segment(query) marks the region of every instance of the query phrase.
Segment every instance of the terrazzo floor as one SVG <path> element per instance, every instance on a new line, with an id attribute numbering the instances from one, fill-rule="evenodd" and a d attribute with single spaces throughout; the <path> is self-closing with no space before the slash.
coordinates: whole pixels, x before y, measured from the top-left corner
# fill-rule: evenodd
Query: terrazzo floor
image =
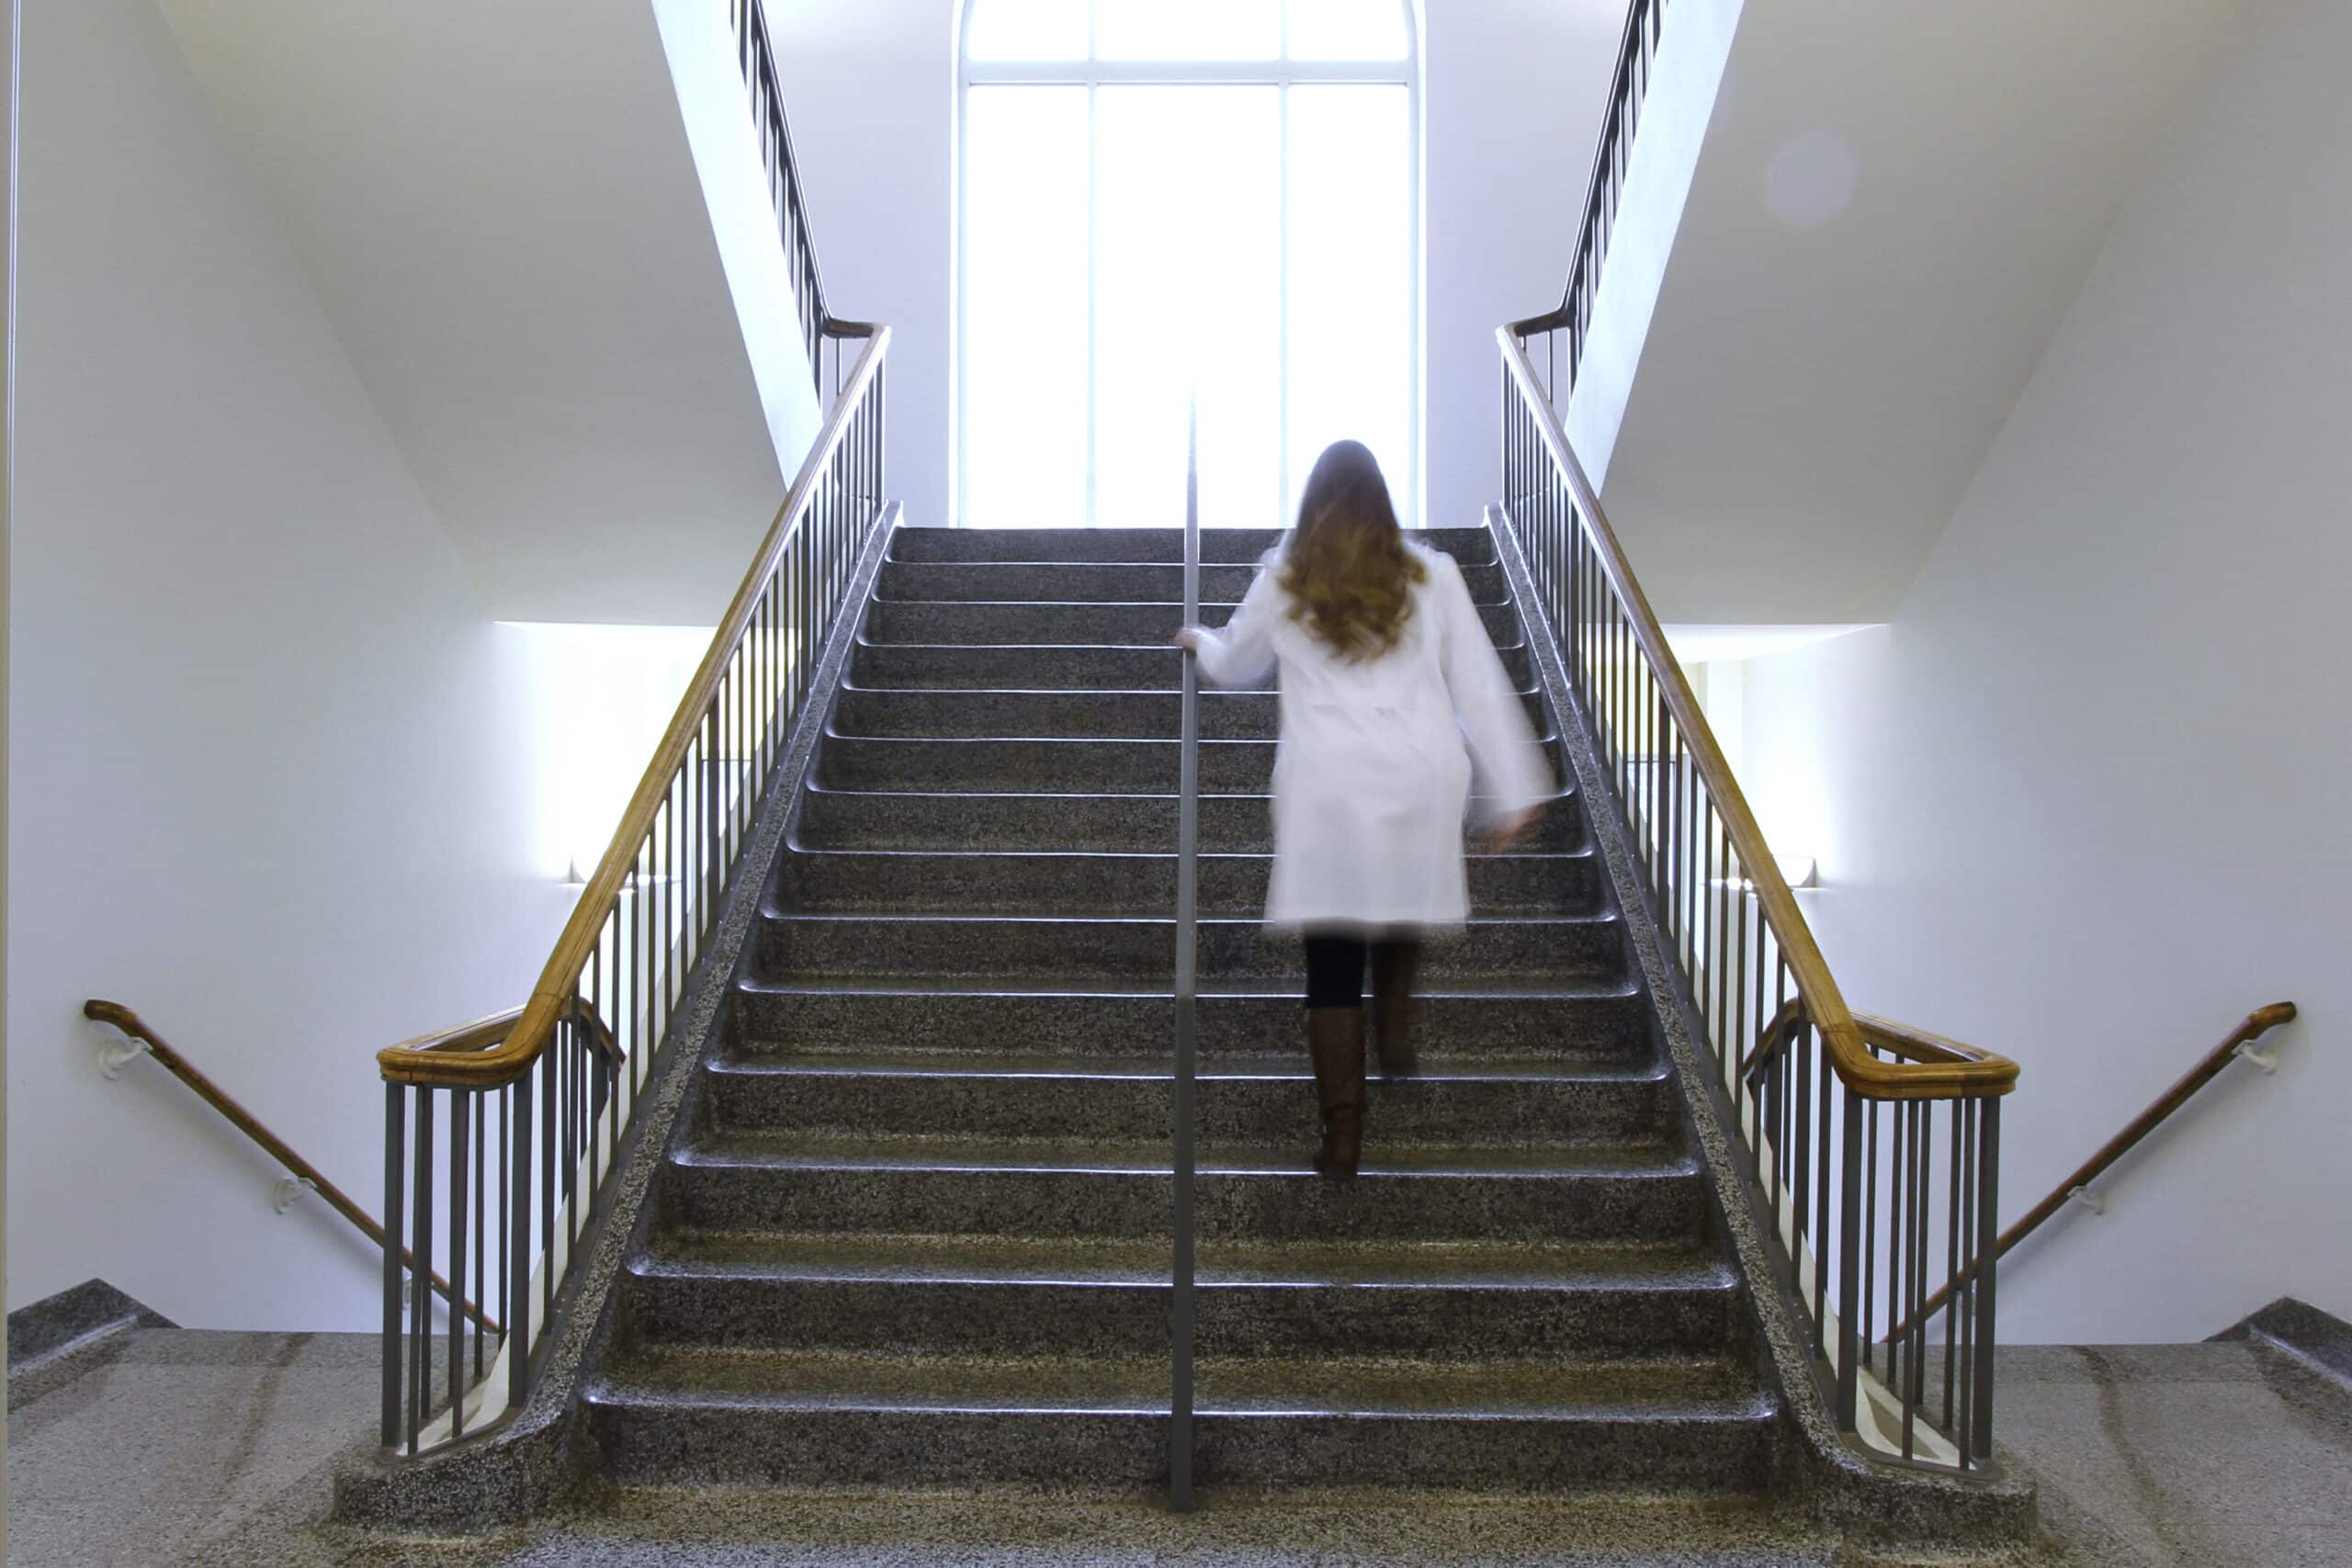
<path id="1" fill-rule="evenodd" d="M 1836 1565 L 1846 1568 L 1894 1561 L 1803 1538 L 1748 1510 L 1613 1497 L 1514 1504 L 1432 1495 L 1208 1500 L 1201 1513 L 1176 1519 L 1141 1499 L 1128 1503 L 899 1495 L 775 1497 L 628 1495 L 594 1516 L 557 1520 L 526 1534 L 453 1546 L 341 1535 L 317 1528 L 334 1455 L 363 1439 L 377 1393 L 376 1342 L 367 1336 L 282 1336 L 142 1330 L 115 1357 L 9 1414 L 7 1561 L 23 1568 L 366 1564 L 372 1568 L 650 1564 L 980 1565 L 995 1568 L 1183 1564 L 1285 1568 L 1343 1563 L 1532 1568 L 1538 1564 Z M 2173 1347 L 2020 1348 L 2003 1354 L 2001 1431 L 2011 1460 L 2039 1483 L 2049 1542 L 2019 1562 L 2164 1567 L 2352 1563 L 2352 1394 L 2245 1343 Z"/>

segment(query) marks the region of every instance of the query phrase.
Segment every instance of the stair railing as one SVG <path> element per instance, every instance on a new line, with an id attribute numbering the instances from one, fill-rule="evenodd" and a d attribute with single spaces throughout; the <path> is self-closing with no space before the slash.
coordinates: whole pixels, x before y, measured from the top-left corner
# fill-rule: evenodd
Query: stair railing
<path id="1" fill-rule="evenodd" d="M 1182 653 L 1174 996 L 1176 1022 L 1173 1076 L 1173 1244 L 1170 1311 L 1171 1381 L 1170 1442 L 1170 1506 L 1172 1512 L 1189 1513 L 1193 1507 L 1195 1292 L 1196 1079 L 1198 728 L 1198 669 L 1193 649 Z M 1183 626 L 1200 625 L 1200 561 L 1197 395 L 1188 415 L 1186 506 L 1183 542 Z"/>
<path id="2" fill-rule="evenodd" d="M 93 998 L 84 1004 L 85 1018 L 111 1026 L 135 1043 L 130 1047 L 108 1047 L 120 1055 L 105 1063 L 107 1077 L 113 1077 L 120 1062 L 143 1055 L 153 1059 L 288 1173 L 280 1205 L 303 1190 L 312 1192 L 379 1247 L 390 1245 L 384 1228 L 354 1200 L 155 1032 L 130 1008 L 110 1000 Z M 503 1332 L 496 1320 L 488 1316 L 477 1301 L 461 1301 L 452 1285 L 436 1271 L 425 1271 L 431 1287 L 453 1314 L 460 1312 L 490 1335 Z M 413 1273 L 414 1259 L 403 1250 L 402 1259 Z"/>
<path id="3" fill-rule="evenodd" d="M 2014 1088 L 2018 1069 L 2004 1057 L 1849 1011 L 1611 529 L 1517 326 L 1498 330 L 1504 365 L 1503 526 L 1516 541 L 1532 590 L 1528 608 L 1548 629 L 1626 825 L 1647 898 L 1702 1040 L 1720 1111 L 1737 1142 L 1788 1293 L 1809 1330 L 1815 1371 L 1838 1426 L 1873 1452 L 1968 1471 L 1992 1457 L 2000 1099 Z M 1928 1334 L 1920 1312 L 1936 1259 L 1962 1284 L 1931 1391 Z M 1885 1347 L 1872 1344 L 1879 1324 L 1909 1327 Z"/>
<path id="4" fill-rule="evenodd" d="M 869 335 L 865 324 L 840 321 L 830 312 L 798 164 L 794 152 L 783 89 L 763 0 L 729 0 L 739 54 L 794 292 L 797 315 L 812 372 L 820 392 L 830 386 L 838 390 L 847 358 L 846 344 Z"/>
<path id="5" fill-rule="evenodd" d="M 1667 0 L 1630 0 L 1571 264 L 1558 309 L 1521 324 L 1523 337 L 1541 337 L 1541 384 L 1556 407 L 1565 409 L 1580 363 L 1646 93 L 1651 82 Z"/>
<path id="6" fill-rule="evenodd" d="M 865 344 L 525 1005 L 520 1010 L 390 1048 L 377 1056 L 386 1090 L 382 1445 L 412 1456 L 488 1427 L 525 1404 L 568 1299 L 566 1287 L 605 1203 L 693 971 L 713 932 L 769 780 L 812 689 L 818 660 L 884 502 L 883 371 L 889 330 L 831 324 L 836 333 L 864 332 Z M 445 1264 L 461 1297 L 497 1300 L 505 1331 L 494 1347 L 481 1320 L 448 1322 L 445 1389 L 436 1388 L 430 1292 L 402 1293 L 411 1258 Z"/>
<path id="7" fill-rule="evenodd" d="M 2097 1202 L 2090 1185 L 2164 1124 L 2237 1058 L 2251 1060 L 2267 1073 L 2276 1071 L 2274 1057 L 2255 1048 L 2255 1042 L 2270 1031 L 2298 1018 L 2296 1004 L 2283 1001 L 2264 1006 L 2247 1016 L 2195 1066 L 2088 1159 L 2057 1185 L 2026 1214 L 2000 1234 L 1990 1256 L 1997 1261 L 2072 1201 Z M 1951 1299 L 1955 1289 L 1964 1287 L 1970 1276 L 1965 1271 L 1950 1277 L 1917 1310 L 1920 1320 L 1931 1319 Z M 1910 1332 L 1914 1325 L 1908 1318 L 1890 1331 L 1890 1338 Z"/>

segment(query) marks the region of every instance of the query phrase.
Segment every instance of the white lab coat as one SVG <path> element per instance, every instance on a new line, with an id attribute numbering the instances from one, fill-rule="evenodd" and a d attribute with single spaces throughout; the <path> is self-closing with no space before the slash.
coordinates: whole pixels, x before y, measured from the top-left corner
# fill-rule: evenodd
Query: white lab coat
<path id="1" fill-rule="evenodd" d="M 1275 854 L 1265 919 L 1275 930 L 1425 931 L 1461 923 L 1469 909 L 1463 840 L 1476 761 L 1483 818 L 1497 820 L 1524 812 L 1554 794 L 1554 777 L 1456 564 L 1446 554 L 1410 545 L 1426 570 L 1396 646 L 1375 660 L 1344 661 L 1290 615 L 1292 598 L 1276 581 L 1282 548 L 1268 552 L 1241 605 L 1222 631 L 1204 634 L 1197 648 L 1201 673 L 1218 686 L 1247 686 L 1279 667 L 1280 731 L 1272 778 Z"/>

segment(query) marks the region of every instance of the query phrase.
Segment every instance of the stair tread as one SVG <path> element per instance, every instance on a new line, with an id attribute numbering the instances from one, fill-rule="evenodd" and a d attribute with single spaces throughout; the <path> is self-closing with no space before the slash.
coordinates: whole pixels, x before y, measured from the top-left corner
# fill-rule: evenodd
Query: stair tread
<path id="1" fill-rule="evenodd" d="M 1195 1409 L 1198 1415 L 1608 1421 L 1670 1419 L 1728 1424 L 1769 1422 L 1779 1406 L 1752 1372 L 1725 1359 L 1577 1362 L 1526 1365 L 1203 1359 Z M 695 1408 L 717 1405 L 793 1411 L 1093 1413 L 1165 1416 L 1170 1369 L 1165 1357 L 1077 1359 L 876 1356 L 784 1350 L 641 1347 L 605 1366 L 586 1391 L 592 1403 Z"/>
<path id="2" fill-rule="evenodd" d="M 1169 1243 L 1113 1238 L 673 1232 L 658 1236 L 629 1266 L 640 1277 L 811 1280 L 1058 1283 L 1166 1285 L 1170 1266 Z M 1729 1290 L 1736 1285 L 1736 1272 L 1713 1250 L 1690 1245 L 1518 1245 L 1467 1243 L 1245 1243 L 1210 1240 L 1199 1247 L 1197 1278 L 1204 1286 L 1362 1287 L 1646 1291 Z"/>
<path id="3" fill-rule="evenodd" d="M 752 1053 L 731 1048 L 706 1060 L 705 1070 L 721 1075 L 786 1077 L 914 1077 L 959 1079 L 1076 1078 L 1166 1082 L 1172 1077 L 1173 1058 L 1166 1055 L 1087 1056 L 1048 1053 L 1010 1052 L 981 1057 L 922 1051 L 864 1049 L 813 1053 Z M 1374 1086 L 1375 1094 L 1410 1093 L 1416 1084 L 1487 1083 L 1660 1083 L 1668 1077 L 1662 1062 L 1616 1063 L 1544 1059 L 1505 1065 L 1487 1063 L 1463 1064 L 1431 1056 L 1408 1084 Z M 1302 1051 L 1220 1056 L 1195 1074 L 1201 1082 L 1270 1080 L 1307 1082 L 1312 1075 Z"/>
<path id="4" fill-rule="evenodd" d="M 1048 801 L 1102 798 L 1100 792 L 1056 790 L 959 791 L 919 788 L 902 789 L 845 787 L 810 783 L 807 794 L 836 796 L 944 800 L 965 805 L 991 800 Z M 1246 800 L 1271 803 L 1273 797 L 1263 790 L 1221 792 L 1202 790 L 1204 799 L 1212 795 L 1220 800 Z M 1182 797 L 1171 791 L 1120 793 L 1114 797 L 1124 802 L 1161 800 L 1174 802 Z M 1577 791 L 1568 787 L 1543 797 L 1546 807 L 1572 800 Z M 1474 811 L 1489 797 L 1474 794 L 1469 799 Z M 1113 741 L 1095 744 L 1138 744 L 1135 742 Z M 1272 744 L 1265 742 L 1224 743 L 1228 744 Z"/>
<path id="5" fill-rule="evenodd" d="M 1094 983 L 1057 981 L 1045 985 L 978 986 L 966 976 L 932 977 L 897 975 L 888 977 L 816 982 L 788 977 L 746 974 L 733 983 L 738 991 L 763 996 L 943 997 L 1167 1000 L 1173 989 L 1143 988 L 1119 979 Z M 1456 980 L 1415 991 L 1416 1000 L 1424 1005 L 1456 999 L 1573 1002 L 1590 1000 L 1620 1001 L 1636 998 L 1639 987 L 1628 979 L 1610 978 L 1522 985 L 1464 985 Z M 1297 988 L 1246 980 L 1226 987 L 1205 980 L 1196 993 L 1202 1001 L 1271 1001 L 1297 1005 Z"/>
<path id="6" fill-rule="evenodd" d="M 1164 1144 L 967 1138 L 946 1135 L 904 1138 L 730 1130 L 708 1132 L 671 1154 L 672 1164 L 717 1168 L 792 1170 L 886 1170 L 1165 1176 L 1172 1174 L 1172 1156 Z M 1360 1179 L 1566 1179 L 1600 1177 L 1679 1178 L 1692 1174 L 1697 1165 L 1679 1140 L 1615 1145 L 1384 1146 L 1369 1141 L 1361 1159 Z M 1210 1146 L 1200 1149 L 1196 1168 L 1203 1176 L 1312 1176 L 1306 1149 Z"/>
<path id="7" fill-rule="evenodd" d="M 1081 698 L 1085 696 L 1145 696 L 1162 699 L 1182 694 L 1168 686 L 865 686 L 850 673 L 842 678 L 842 691 L 855 691 L 863 696 L 952 696 L 959 701 L 977 701 L 992 696 L 1048 696 L 1052 698 Z M 1226 703 L 1233 698 L 1281 696 L 1276 686 L 1203 686 L 1199 694 L 1204 703 Z M 1541 686 L 1511 686 L 1517 696 L 1543 696 Z M 911 647 L 902 642 L 890 647 Z"/>
<path id="8" fill-rule="evenodd" d="M 762 917 L 773 920 L 814 923 L 966 926 L 1042 925 L 1072 928 L 1174 928 L 1174 915 L 1093 914 L 1062 915 L 973 912 L 911 913 L 857 910 L 804 910 L 777 907 L 770 900 L 763 902 Z M 1515 928 L 1532 926 L 1565 929 L 1618 925 L 1621 919 L 1612 910 L 1594 913 L 1538 913 L 1472 917 L 1460 924 L 1464 930 Z M 1238 928 L 1263 926 L 1263 918 L 1256 915 L 1203 915 L 1196 918 L 1199 926 Z"/>
<path id="9" fill-rule="evenodd" d="M 991 849 L 980 847 L 942 850 L 803 844 L 795 837 L 788 845 L 796 854 L 828 857 L 883 857 L 902 861 L 972 860 L 988 859 L 1063 861 L 1173 862 L 1179 858 L 1174 851 L 1070 849 Z M 1591 861 L 1597 852 L 1589 847 L 1553 851 L 1513 850 L 1498 854 L 1471 851 L 1464 858 L 1469 863 L 1555 863 Z M 1252 862 L 1270 865 L 1274 857 L 1271 852 L 1238 851 L 1200 851 L 1195 858 L 1201 862 Z"/>

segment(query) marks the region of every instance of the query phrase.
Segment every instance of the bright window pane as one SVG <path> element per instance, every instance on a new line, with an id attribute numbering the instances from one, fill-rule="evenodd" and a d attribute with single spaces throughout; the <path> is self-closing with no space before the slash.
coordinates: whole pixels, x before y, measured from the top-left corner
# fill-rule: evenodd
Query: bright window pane
<path id="1" fill-rule="evenodd" d="M 1289 0 L 1289 56 L 1298 60 L 1388 61 L 1405 58 L 1408 45 L 1404 0 Z"/>
<path id="2" fill-rule="evenodd" d="M 1281 90 L 1275 86 L 1106 86 L 1097 90 L 1097 522 L 1115 525 L 1166 525 L 1182 521 L 1187 389 L 1197 384 L 1201 402 L 1201 520 L 1207 525 L 1274 526 L 1279 505 Z"/>
<path id="3" fill-rule="evenodd" d="M 1101 59 L 1121 61 L 1189 61 L 1269 60 L 1280 58 L 1281 0 L 1099 0 L 1097 47 Z"/>
<path id="4" fill-rule="evenodd" d="M 1082 61 L 1088 57 L 1088 0 L 974 0 L 967 20 L 966 52 L 969 59 L 980 62 L 1052 62 Z"/>
<path id="5" fill-rule="evenodd" d="M 1074 526 L 1086 525 L 1087 92 L 1083 86 L 971 87 L 967 117 L 965 522 L 977 526 Z"/>
<path id="6" fill-rule="evenodd" d="M 1330 441 L 1351 436 L 1372 447 L 1387 477 L 1401 517 L 1410 519 L 1415 484 L 1409 440 L 1411 342 L 1409 101 L 1407 88 L 1393 85 L 1295 86 L 1290 94 L 1288 287 L 1290 512 L 1317 457 Z"/>

